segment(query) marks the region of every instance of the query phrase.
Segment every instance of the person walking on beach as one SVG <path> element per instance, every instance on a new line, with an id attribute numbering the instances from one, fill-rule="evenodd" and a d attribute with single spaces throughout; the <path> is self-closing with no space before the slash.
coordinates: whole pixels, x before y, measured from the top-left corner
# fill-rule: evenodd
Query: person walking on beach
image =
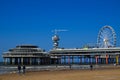
<path id="1" fill-rule="evenodd" d="M 93 70 L 93 65 L 91 63 L 90 68 L 90 70 Z"/>
<path id="2" fill-rule="evenodd" d="M 69 64 L 70 70 L 72 65 L 71 64 L 70 65 Z"/>
<path id="3" fill-rule="evenodd" d="M 25 74 L 25 73 L 26 68 L 24 64 L 23 66 L 23 74 Z"/>
<path id="4" fill-rule="evenodd" d="M 21 67 L 22 66 L 18 65 L 18 72 L 20 75 L 21 71 Z"/>

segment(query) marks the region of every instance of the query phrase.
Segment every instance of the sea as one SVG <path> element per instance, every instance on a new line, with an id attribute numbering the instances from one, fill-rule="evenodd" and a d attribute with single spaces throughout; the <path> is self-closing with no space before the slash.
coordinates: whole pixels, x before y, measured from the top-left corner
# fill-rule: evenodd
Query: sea
<path id="1" fill-rule="evenodd" d="M 45 65 L 35 66 L 37 65 L 33 66 L 35 65 L 30 66 L 26 66 L 26 71 L 45 71 L 49 70 L 47 71 L 61 70 L 74 69 L 90 69 L 90 65 L 76 65 L 72 64 L 74 65 Z M 0 65 L 0 74 L 5 74 L 14 73 L 18 73 L 18 69 L 16 64 L 16 66 L 8 65 Z M 21 65 L 21 67 L 22 67 L 22 66 Z M 21 71 L 22 73 L 22 70 Z"/>

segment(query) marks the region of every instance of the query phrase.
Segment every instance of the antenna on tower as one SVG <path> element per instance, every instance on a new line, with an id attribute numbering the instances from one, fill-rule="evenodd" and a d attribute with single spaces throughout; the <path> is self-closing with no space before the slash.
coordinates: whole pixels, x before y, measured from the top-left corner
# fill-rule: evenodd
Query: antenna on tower
<path id="1" fill-rule="evenodd" d="M 59 29 L 60 30 L 56 29 L 52 31 L 52 33 L 53 31 L 56 36 L 58 32 L 64 32 L 69 30 Z"/>

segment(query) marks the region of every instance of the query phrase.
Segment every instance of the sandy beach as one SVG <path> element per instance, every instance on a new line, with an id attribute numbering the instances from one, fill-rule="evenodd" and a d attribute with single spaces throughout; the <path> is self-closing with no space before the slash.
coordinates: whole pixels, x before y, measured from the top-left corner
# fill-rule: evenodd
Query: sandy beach
<path id="1" fill-rule="evenodd" d="M 10 73 L 12 74 L 4 74 L 0 75 L 0 80 L 120 80 L 120 69 L 101 69 L 99 70 L 91 70 L 93 71 L 89 70 L 68 70 L 52 71 L 46 71 L 30 72 L 26 72 L 26 74 Z"/>

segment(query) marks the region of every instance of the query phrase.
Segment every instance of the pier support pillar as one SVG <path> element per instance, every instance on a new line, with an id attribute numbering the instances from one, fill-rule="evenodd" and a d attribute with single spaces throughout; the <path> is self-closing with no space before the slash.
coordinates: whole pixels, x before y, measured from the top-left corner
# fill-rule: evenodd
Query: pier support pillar
<path id="1" fill-rule="evenodd" d="M 15 58 L 12 58 L 12 65 L 16 64 L 15 63 Z"/>
<path id="2" fill-rule="evenodd" d="M 21 59 L 21 63 L 23 66 L 23 56 Z"/>
<path id="3" fill-rule="evenodd" d="M 119 55 L 116 55 L 116 64 L 119 64 Z"/>
<path id="4" fill-rule="evenodd" d="M 81 64 L 81 57 L 79 55 L 79 64 Z"/>
<path id="5" fill-rule="evenodd" d="M 90 64 L 92 64 L 92 56 L 90 56 Z"/>
<path id="6" fill-rule="evenodd" d="M 30 58 L 30 65 L 32 65 L 32 58 Z"/>
<path id="7" fill-rule="evenodd" d="M 7 58 L 4 58 L 4 63 L 6 66 L 7 62 Z"/>
<path id="8" fill-rule="evenodd" d="M 60 55 L 59 64 L 63 64 L 61 62 L 61 60 L 62 59 Z"/>
<path id="9" fill-rule="evenodd" d="M 96 64 L 98 64 L 98 56 L 95 56 L 96 60 Z"/>
<path id="10" fill-rule="evenodd" d="M 82 61 L 82 56 L 80 56 L 80 64 L 84 63 Z"/>
<path id="11" fill-rule="evenodd" d="M 74 64 L 74 56 L 72 56 L 72 64 Z"/>
<path id="12" fill-rule="evenodd" d="M 40 65 L 40 58 L 38 58 L 38 65 Z"/>
<path id="13" fill-rule="evenodd" d="M 64 56 L 64 64 L 66 64 L 66 56 Z"/>
<path id="14" fill-rule="evenodd" d="M 108 64 L 108 55 L 106 55 L 106 64 Z"/>
<path id="15" fill-rule="evenodd" d="M 10 66 L 12 63 L 12 58 L 10 58 Z"/>
<path id="16" fill-rule="evenodd" d="M 70 56 L 68 56 L 68 64 L 70 64 Z"/>

